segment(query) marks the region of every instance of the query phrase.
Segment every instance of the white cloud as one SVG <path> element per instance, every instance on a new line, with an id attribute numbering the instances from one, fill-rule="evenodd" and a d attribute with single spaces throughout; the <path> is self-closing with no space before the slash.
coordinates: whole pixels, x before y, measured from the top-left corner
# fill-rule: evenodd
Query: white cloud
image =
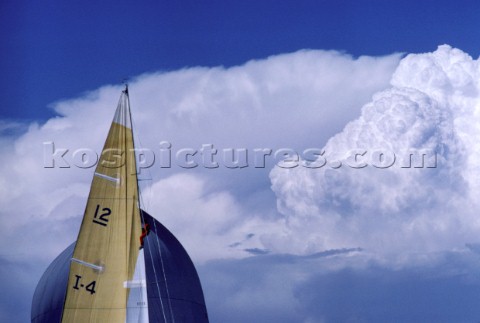
<path id="1" fill-rule="evenodd" d="M 279 210 L 287 217 L 295 251 L 311 252 L 312 250 L 358 246 L 384 256 L 392 253 L 440 251 L 462 248 L 466 242 L 479 240 L 480 224 L 477 214 L 479 189 L 478 181 L 480 173 L 478 169 L 479 149 L 475 139 L 478 135 L 479 87 L 478 62 L 459 50 L 441 45 L 436 52 L 424 54 L 412 54 L 403 59 L 392 77 L 391 87 L 374 95 L 373 100 L 362 108 L 361 116 L 347 125 L 344 130 L 330 139 L 324 148 L 326 161 L 343 160 L 343 167 L 334 169 L 328 165 L 319 169 L 298 168 L 289 170 L 275 168 L 271 173 L 272 187 L 277 195 Z M 402 168 L 406 154 L 413 150 L 436 152 L 437 163 L 436 168 Z M 376 150 L 395 153 L 397 157 L 396 163 L 388 168 L 371 167 L 375 159 L 370 153 Z M 363 149 L 369 152 L 359 158 L 371 164 L 364 168 L 352 168 L 347 166 L 346 156 L 356 149 Z"/>
<path id="2" fill-rule="evenodd" d="M 239 205 L 234 196 L 226 191 L 209 191 L 206 184 L 207 178 L 189 174 L 177 174 L 155 183 L 147 191 L 143 198 L 149 212 L 161 221 L 180 240 L 196 262 L 203 262 L 210 259 L 238 257 L 244 257 L 249 254 L 244 250 L 261 245 L 258 239 L 258 234 L 281 228 L 281 221 L 266 221 L 254 210 L 249 210 Z"/>

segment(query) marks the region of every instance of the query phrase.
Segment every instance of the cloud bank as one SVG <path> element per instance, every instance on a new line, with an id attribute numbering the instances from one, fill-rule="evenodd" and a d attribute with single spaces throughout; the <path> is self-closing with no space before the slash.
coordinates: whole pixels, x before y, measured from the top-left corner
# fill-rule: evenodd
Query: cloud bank
<path id="1" fill-rule="evenodd" d="M 357 59 L 332 51 L 301 51 L 296 53 L 281 55 L 231 68 L 190 68 L 172 72 L 141 75 L 130 83 L 131 102 L 138 145 L 159 153 L 162 141 L 170 141 L 173 150 L 189 147 L 198 148 L 209 142 L 219 148 L 246 148 L 309 145 L 321 146 L 355 114 L 362 102 L 367 102 L 372 94 L 385 86 L 398 60 L 398 55 L 378 58 L 362 57 Z M 75 238 L 94 169 L 82 169 L 74 166 L 73 153 L 76 149 L 87 148 L 100 152 L 109 127 L 120 91 L 121 86 L 106 86 L 75 99 L 57 102 L 51 106 L 59 115 L 44 124 L 31 124 L 26 132 L 18 136 L 2 136 L 5 148 L 1 156 L 1 238 L 10 241 L 18 229 L 46 225 L 56 232 L 43 240 L 44 246 L 37 245 L 38 237 L 26 240 L 23 250 L 26 257 L 50 258 Z M 256 199 L 249 191 L 254 190 L 260 193 L 269 188 L 260 186 L 268 182 L 267 169 L 252 168 L 232 170 L 224 168 L 210 170 L 202 168 L 187 170 L 179 167 L 163 168 L 153 165 L 145 181 L 145 200 L 151 199 L 152 211 L 161 221 L 176 221 L 177 213 L 162 196 L 172 185 L 180 188 L 183 194 L 173 195 L 185 205 L 199 205 L 190 221 L 185 220 L 186 231 L 199 226 L 191 224 L 197 217 L 217 215 L 215 219 L 201 218 L 211 223 L 225 223 L 218 230 L 229 230 L 237 223 L 256 216 L 255 208 L 243 206 L 244 199 L 248 203 Z M 53 142 L 56 149 L 68 149 L 65 158 L 71 168 L 45 168 L 44 156 L 52 156 L 52 151 L 45 151 L 45 142 Z M 6 244 L 2 242 L 3 254 L 9 254 Z M 211 252 L 209 258 L 216 258 L 218 254 Z M 44 234 L 43 230 L 31 230 L 35 233 Z M 235 218 L 237 222 L 228 222 L 228 218 Z M 343 95 L 337 95 L 341 86 Z M 219 210 L 224 203 L 225 210 Z M 349 112 L 338 113 L 341 109 Z M 231 242 L 222 246 L 227 248 Z"/>
<path id="2" fill-rule="evenodd" d="M 293 322 L 384 321 L 406 311 L 395 300 L 410 299 L 407 321 L 433 320 L 421 308 L 421 299 L 444 288 L 453 290 L 452 295 L 475 295 L 479 286 L 474 274 L 480 267 L 476 259 L 480 226 L 477 218 L 479 185 L 478 158 L 479 63 L 460 50 L 441 46 L 433 53 L 354 58 L 340 52 L 307 50 L 275 56 L 230 68 L 191 68 L 170 72 L 149 73 L 136 78 L 129 84 L 137 143 L 159 154 L 162 140 L 171 143 L 173 151 L 188 147 L 198 149 L 210 143 L 217 148 L 273 149 L 288 148 L 298 152 L 311 148 L 324 152 L 325 166 L 316 168 L 313 160 L 293 168 L 278 168 L 272 158 L 261 168 L 160 168 L 157 163 L 142 172 L 143 206 L 178 237 L 198 265 L 212 322 Z M 0 263 L 4 286 L 11 286 L 11 281 L 21 281 L 13 297 L 1 296 L 0 321 L 21 322 L 28 320 L 30 301 L 36 282 L 49 262 L 76 238 L 93 173 L 93 168 L 44 168 L 45 142 L 54 142 L 57 148 L 69 149 L 65 158 L 72 166 L 74 149 L 89 148 L 100 153 L 120 92 L 120 86 L 106 86 L 73 99 L 56 102 L 52 106 L 58 115 L 44 124 L 1 123 L 0 184 Z M 435 168 L 430 155 L 424 167 L 403 167 L 411 151 L 435 152 Z M 463 311 L 466 301 L 450 312 L 466 321 L 480 313 Z M 397 158 L 391 167 L 382 167 L 388 160 L 379 158 L 378 152 L 394 152 Z M 368 161 L 367 167 L 349 167 L 352 151 L 365 151 L 353 163 Z M 449 299 L 441 298 L 431 300 L 428 306 L 443 306 Z M 405 285 L 413 280 L 424 289 L 419 293 Z M 378 306 L 388 309 L 383 313 L 373 313 Z M 399 295 L 390 292 L 403 286 Z"/>

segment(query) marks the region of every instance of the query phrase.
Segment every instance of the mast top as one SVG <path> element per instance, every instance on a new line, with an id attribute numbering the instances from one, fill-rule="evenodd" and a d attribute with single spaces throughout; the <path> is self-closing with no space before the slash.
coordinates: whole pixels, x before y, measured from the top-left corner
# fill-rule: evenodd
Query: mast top
<path id="1" fill-rule="evenodd" d="M 122 92 L 126 94 L 127 96 L 128 94 L 128 83 L 124 83 L 125 87 L 125 88 Z"/>

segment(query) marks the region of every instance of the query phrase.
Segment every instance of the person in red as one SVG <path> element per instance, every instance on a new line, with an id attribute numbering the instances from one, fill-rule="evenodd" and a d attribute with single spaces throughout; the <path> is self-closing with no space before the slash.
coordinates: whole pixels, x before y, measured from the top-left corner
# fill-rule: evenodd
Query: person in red
<path id="1" fill-rule="evenodd" d="M 142 233 L 140 237 L 140 249 L 142 249 L 144 245 L 144 239 L 148 234 L 150 231 L 150 225 L 147 223 L 145 223 L 143 228 L 142 229 Z"/>

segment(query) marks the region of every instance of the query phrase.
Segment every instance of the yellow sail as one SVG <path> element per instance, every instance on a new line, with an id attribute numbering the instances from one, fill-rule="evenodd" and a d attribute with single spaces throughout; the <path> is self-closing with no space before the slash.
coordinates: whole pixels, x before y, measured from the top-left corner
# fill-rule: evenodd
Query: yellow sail
<path id="1" fill-rule="evenodd" d="M 141 225 L 138 201 L 138 192 L 133 139 L 131 124 L 128 90 L 126 88 L 122 93 L 112 124 L 95 172 L 83 220 L 71 262 L 67 290 L 62 319 L 64 323 L 76 322 L 121 323 L 125 322 L 127 303 L 129 290 L 127 282 L 132 280 L 139 251 L 140 243 Z"/>

